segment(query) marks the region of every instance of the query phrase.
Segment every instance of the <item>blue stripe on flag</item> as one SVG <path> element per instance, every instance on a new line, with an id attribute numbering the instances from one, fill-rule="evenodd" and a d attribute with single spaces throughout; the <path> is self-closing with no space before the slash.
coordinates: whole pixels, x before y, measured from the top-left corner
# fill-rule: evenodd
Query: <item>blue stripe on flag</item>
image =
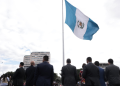
<path id="1" fill-rule="evenodd" d="M 86 33 L 85 33 L 83 38 L 86 40 L 92 40 L 93 35 L 99 30 L 99 28 L 97 24 L 89 18 L 89 21 L 88 21 Z"/>
<path id="2" fill-rule="evenodd" d="M 76 18 L 75 14 L 76 12 L 76 8 L 70 4 L 70 3 L 65 0 L 66 8 L 66 19 L 65 23 L 70 27 L 73 32 L 74 32 L 75 24 L 76 26 Z"/>

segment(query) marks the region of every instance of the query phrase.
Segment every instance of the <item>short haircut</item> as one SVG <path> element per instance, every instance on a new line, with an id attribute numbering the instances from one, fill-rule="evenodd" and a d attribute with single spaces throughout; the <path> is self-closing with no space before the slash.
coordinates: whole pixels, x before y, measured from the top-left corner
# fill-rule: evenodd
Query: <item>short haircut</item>
<path id="1" fill-rule="evenodd" d="M 24 63 L 22 62 L 19 63 L 21 64 L 19 65 L 24 66 Z"/>
<path id="2" fill-rule="evenodd" d="M 46 55 L 42 58 L 46 61 L 50 60 L 48 59 L 50 58 Z"/>
<path id="3" fill-rule="evenodd" d="M 87 61 L 92 62 L 92 58 L 91 57 L 87 57 Z"/>
<path id="4" fill-rule="evenodd" d="M 85 68 L 83 67 L 87 64 L 83 63 L 82 68 Z"/>
<path id="5" fill-rule="evenodd" d="M 71 63 L 71 60 L 69 59 L 67 59 L 67 63 Z"/>
<path id="6" fill-rule="evenodd" d="M 99 61 L 95 61 L 94 65 L 95 64 L 97 66 L 99 66 Z"/>
<path id="7" fill-rule="evenodd" d="M 33 65 L 36 63 L 33 61 L 32 60 L 30 64 Z"/>
<path id="8" fill-rule="evenodd" d="M 113 64 L 113 59 L 108 59 L 108 62 L 111 64 Z"/>

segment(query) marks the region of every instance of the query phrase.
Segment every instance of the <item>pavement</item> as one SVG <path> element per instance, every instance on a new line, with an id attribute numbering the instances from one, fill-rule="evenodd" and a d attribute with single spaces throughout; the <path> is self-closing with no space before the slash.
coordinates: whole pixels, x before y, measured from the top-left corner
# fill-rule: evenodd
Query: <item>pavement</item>
<path id="1" fill-rule="evenodd" d="M 7 86 L 9 84 L 5 83 L 0 83 L 0 86 Z"/>

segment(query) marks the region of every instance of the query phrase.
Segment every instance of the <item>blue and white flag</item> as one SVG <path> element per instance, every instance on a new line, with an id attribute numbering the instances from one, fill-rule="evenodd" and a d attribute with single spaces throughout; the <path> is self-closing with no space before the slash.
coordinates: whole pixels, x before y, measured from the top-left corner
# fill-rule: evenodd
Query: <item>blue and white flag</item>
<path id="1" fill-rule="evenodd" d="M 78 9 L 70 4 L 69 2 L 65 0 L 66 8 L 66 19 L 65 23 L 69 26 L 75 35 L 79 38 L 87 40 L 92 40 L 93 35 L 99 30 L 99 28 L 97 24 L 85 15 Z"/>

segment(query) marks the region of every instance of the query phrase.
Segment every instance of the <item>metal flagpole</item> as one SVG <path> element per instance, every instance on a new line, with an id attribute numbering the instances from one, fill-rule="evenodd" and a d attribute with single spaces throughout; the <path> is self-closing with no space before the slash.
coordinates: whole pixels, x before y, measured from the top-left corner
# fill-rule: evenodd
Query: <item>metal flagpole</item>
<path id="1" fill-rule="evenodd" d="M 62 38 L 63 50 L 63 67 L 65 65 L 64 62 L 64 18 L 63 14 L 64 16 L 63 11 L 63 0 L 62 1 Z"/>

